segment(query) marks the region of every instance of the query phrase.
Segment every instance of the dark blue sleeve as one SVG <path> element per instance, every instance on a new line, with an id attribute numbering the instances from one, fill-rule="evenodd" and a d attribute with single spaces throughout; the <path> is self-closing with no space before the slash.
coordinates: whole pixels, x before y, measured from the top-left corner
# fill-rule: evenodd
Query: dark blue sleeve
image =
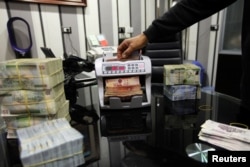
<path id="1" fill-rule="evenodd" d="M 235 2 L 236 0 L 183 0 L 179 2 L 174 6 L 167 12 L 159 18 L 155 19 L 149 27 L 143 32 L 147 37 L 150 43 L 151 42 L 157 41 L 161 38 L 167 38 L 167 36 L 172 35 L 176 33 L 181 31 L 186 28 L 201 20 L 202 20 L 223 9 Z"/>

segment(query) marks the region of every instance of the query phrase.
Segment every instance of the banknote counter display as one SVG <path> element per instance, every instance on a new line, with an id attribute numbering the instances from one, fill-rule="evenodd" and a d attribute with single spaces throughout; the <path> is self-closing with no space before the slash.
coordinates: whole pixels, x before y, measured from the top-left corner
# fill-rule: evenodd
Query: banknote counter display
<path id="1" fill-rule="evenodd" d="M 141 62 L 133 62 L 131 63 L 127 63 L 122 65 L 120 64 L 115 64 L 109 65 L 111 64 L 105 65 L 104 63 L 103 68 L 103 74 L 115 74 L 132 73 L 136 73 L 145 72 L 145 63 Z"/>

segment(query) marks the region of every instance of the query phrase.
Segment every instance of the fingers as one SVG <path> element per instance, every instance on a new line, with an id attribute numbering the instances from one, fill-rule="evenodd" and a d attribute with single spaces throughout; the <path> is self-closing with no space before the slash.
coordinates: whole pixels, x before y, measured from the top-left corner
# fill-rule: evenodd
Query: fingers
<path id="1" fill-rule="evenodd" d="M 127 58 L 135 51 L 140 49 L 144 46 L 145 46 L 147 42 L 147 37 L 143 34 L 141 34 L 137 36 L 132 38 L 126 39 L 120 44 L 117 50 L 117 58 L 119 59 L 123 59 Z"/>
<path id="2" fill-rule="evenodd" d="M 130 43 L 128 39 L 126 39 L 118 46 L 117 51 L 117 58 L 120 59 L 127 58 L 128 52 L 127 54 L 127 50 L 129 47 L 129 43 Z"/>
<path id="3" fill-rule="evenodd" d="M 131 55 L 134 50 L 132 47 L 128 47 L 122 54 L 122 58 L 124 59 L 129 57 Z"/>

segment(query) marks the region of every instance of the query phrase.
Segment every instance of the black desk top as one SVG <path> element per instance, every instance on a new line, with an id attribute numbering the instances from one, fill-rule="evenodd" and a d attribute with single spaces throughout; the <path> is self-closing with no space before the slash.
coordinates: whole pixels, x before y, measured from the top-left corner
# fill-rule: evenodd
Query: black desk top
<path id="1" fill-rule="evenodd" d="M 172 165 L 170 163 L 177 165 L 181 161 L 187 162 L 192 166 L 204 166 L 205 164 L 194 165 L 193 161 L 189 161 L 186 156 L 186 147 L 193 143 L 203 143 L 218 150 L 223 149 L 217 146 L 213 146 L 208 143 L 203 142 L 198 139 L 198 134 L 201 128 L 200 127 L 206 120 L 210 119 L 218 122 L 227 124 L 234 123 L 239 123 L 244 124 L 250 127 L 250 111 L 244 111 L 241 106 L 239 99 L 216 92 L 201 92 L 201 99 L 195 100 L 172 101 L 163 95 L 163 87 L 159 86 L 152 86 L 152 121 L 153 126 L 152 135 L 149 140 L 149 144 L 141 142 L 135 141 L 126 142 L 125 144 L 131 151 L 143 153 L 160 162 L 160 157 L 156 158 L 156 155 L 160 155 L 163 151 L 167 157 L 162 156 L 162 161 L 166 161 L 165 165 Z"/>
<path id="2" fill-rule="evenodd" d="M 172 101 L 163 95 L 161 87 L 152 87 L 154 94 L 152 104 L 155 109 L 154 114 L 155 112 L 156 126 L 156 131 L 162 130 L 162 132 L 168 130 L 180 130 L 184 131 L 187 130 L 191 130 L 200 131 L 200 127 L 206 120 L 210 119 L 218 122 L 227 124 L 236 123 L 244 124 L 250 128 L 250 111 L 244 110 L 241 106 L 240 100 L 236 98 L 219 93 L 215 92 L 201 92 L 201 99 L 196 100 L 192 100 Z M 193 142 L 197 140 L 197 134 L 199 133 L 194 133 Z"/>

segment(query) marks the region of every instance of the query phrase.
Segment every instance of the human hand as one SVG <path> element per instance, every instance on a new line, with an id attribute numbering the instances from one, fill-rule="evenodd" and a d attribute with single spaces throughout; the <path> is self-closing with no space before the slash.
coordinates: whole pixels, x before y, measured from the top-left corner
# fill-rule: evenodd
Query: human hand
<path id="1" fill-rule="evenodd" d="M 129 57 L 133 52 L 142 48 L 146 45 L 148 41 L 147 37 L 143 34 L 139 34 L 141 35 L 138 35 L 132 38 L 126 39 L 118 46 L 117 53 L 117 58 L 120 59 L 124 59 Z"/>

